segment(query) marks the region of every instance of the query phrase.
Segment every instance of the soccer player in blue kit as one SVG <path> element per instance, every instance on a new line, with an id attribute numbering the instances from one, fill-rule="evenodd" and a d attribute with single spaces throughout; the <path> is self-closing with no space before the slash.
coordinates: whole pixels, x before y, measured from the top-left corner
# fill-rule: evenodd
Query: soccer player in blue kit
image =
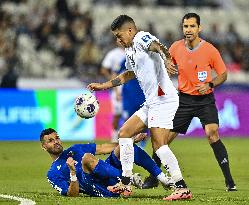
<path id="1" fill-rule="evenodd" d="M 74 197 L 79 195 L 80 192 L 91 196 L 100 197 L 119 197 L 120 193 L 112 193 L 106 188 L 115 184 L 120 180 L 122 173 L 121 163 L 119 160 L 119 147 L 117 144 L 113 143 L 97 145 L 95 143 L 83 144 L 76 144 L 64 150 L 59 136 L 55 130 L 51 128 L 43 130 L 40 135 L 40 138 L 42 149 L 48 152 L 52 158 L 53 162 L 47 174 L 48 181 L 61 195 Z M 136 145 L 134 145 L 135 158 L 134 160 L 137 165 L 141 166 L 161 181 L 163 185 L 169 185 L 169 180 L 162 171 L 149 156 L 149 155 Z M 102 160 L 95 157 L 96 154 L 107 154 L 111 153 L 105 161 Z M 134 141 L 136 141 L 142 138 L 138 134 Z M 126 197 L 126 192 L 122 190 L 121 194 Z"/>

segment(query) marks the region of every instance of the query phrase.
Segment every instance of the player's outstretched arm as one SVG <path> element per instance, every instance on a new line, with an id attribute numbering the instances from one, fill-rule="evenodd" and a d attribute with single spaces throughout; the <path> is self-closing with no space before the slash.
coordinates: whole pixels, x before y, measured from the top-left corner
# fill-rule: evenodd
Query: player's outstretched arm
<path id="1" fill-rule="evenodd" d="M 96 145 L 96 153 L 94 154 L 108 154 L 112 152 L 116 147 L 117 145 L 118 147 L 118 143 L 108 143 L 104 144 Z"/>
<path id="2" fill-rule="evenodd" d="M 133 71 L 126 71 L 120 74 L 116 77 L 115 78 L 108 81 L 104 83 L 92 83 L 87 86 L 88 89 L 92 91 L 106 90 L 107 89 L 115 87 L 121 85 L 134 78 L 135 78 L 135 75 Z"/>
<path id="3" fill-rule="evenodd" d="M 154 41 L 150 44 L 149 51 L 151 51 L 159 53 L 161 57 L 164 61 L 168 74 L 176 74 L 177 72 L 177 71 L 176 67 L 173 62 L 170 54 L 166 46 L 165 46 L 159 42 L 158 41 Z"/>

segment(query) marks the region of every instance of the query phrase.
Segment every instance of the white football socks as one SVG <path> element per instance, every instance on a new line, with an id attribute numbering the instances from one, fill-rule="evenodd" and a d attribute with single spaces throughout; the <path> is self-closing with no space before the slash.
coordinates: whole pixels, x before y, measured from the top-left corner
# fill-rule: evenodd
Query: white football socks
<path id="1" fill-rule="evenodd" d="M 169 179 L 169 177 L 165 177 L 167 176 L 162 172 L 157 176 L 157 178 L 162 184 L 167 185 L 168 185 Z"/>
<path id="2" fill-rule="evenodd" d="M 178 162 L 175 156 L 168 146 L 169 145 L 162 145 L 156 152 L 157 156 L 160 158 L 161 162 L 163 165 L 167 170 L 171 176 L 175 183 L 183 179 L 182 174 L 180 168 L 178 164 Z"/>
<path id="3" fill-rule="evenodd" d="M 134 154 L 133 139 L 131 138 L 119 138 L 120 152 L 120 159 L 122 167 L 122 176 L 129 177 L 133 176 L 132 175 L 133 166 L 134 160 Z"/>

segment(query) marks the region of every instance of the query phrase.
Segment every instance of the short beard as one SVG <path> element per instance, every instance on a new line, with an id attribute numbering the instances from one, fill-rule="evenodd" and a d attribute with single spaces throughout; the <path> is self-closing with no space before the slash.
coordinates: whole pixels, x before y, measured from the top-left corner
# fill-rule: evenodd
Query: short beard
<path id="1" fill-rule="evenodd" d="M 48 149 L 47 151 L 49 154 L 58 155 L 62 153 L 63 152 L 63 148 L 56 150 L 52 149 Z"/>

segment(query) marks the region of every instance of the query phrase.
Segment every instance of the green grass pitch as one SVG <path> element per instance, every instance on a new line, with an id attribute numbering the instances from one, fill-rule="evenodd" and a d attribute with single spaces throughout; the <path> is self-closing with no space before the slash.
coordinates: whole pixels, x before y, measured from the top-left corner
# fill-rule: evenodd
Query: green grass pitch
<path id="1" fill-rule="evenodd" d="M 97 198 L 81 195 L 75 198 L 63 197 L 58 194 L 49 184 L 46 179 L 46 172 L 50 165 L 51 160 L 48 154 L 41 150 L 39 142 L 0 142 L 0 194 L 12 195 L 33 200 L 39 205 L 61 205 L 90 204 L 95 205 L 99 204 L 104 205 L 109 204 L 118 205 L 120 204 L 125 205 L 150 204 L 155 205 L 162 204 L 212 205 L 210 204 L 219 205 L 249 205 L 249 138 L 245 139 L 239 138 L 223 138 L 223 141 L 227 148 L 229 153 L 231 170 L 239 191 L 235 192 L 225 192 L 224 181 L 222 174 L 215 159 L 212 151 L 206 139 L 192 139 L 194 138 L 182 139 L 179 138 L 174 141 L 171 147 L 177 157 L 185 179 L 193 193 L 193 199 L 189 201 L 164 202 L 160 199 L 171 192 L 166 192 L 160 185 L 157 189 L 143 190 L 134 189 L 134 193 L 130 199 L 111 199 Z M 3 198 L 0 198 L 0 205 L 9 205 L 20 204 L 20 202 Z M 140 172 L 143 177 L 147 176 L 147 172 L 138 167 L 134 167 L 134 172 Z M 146 146 L 147 153 L 151 153 L 151 143 Z M 64 149 L 73 144 L 73 142 L 64 143 Z"/>

